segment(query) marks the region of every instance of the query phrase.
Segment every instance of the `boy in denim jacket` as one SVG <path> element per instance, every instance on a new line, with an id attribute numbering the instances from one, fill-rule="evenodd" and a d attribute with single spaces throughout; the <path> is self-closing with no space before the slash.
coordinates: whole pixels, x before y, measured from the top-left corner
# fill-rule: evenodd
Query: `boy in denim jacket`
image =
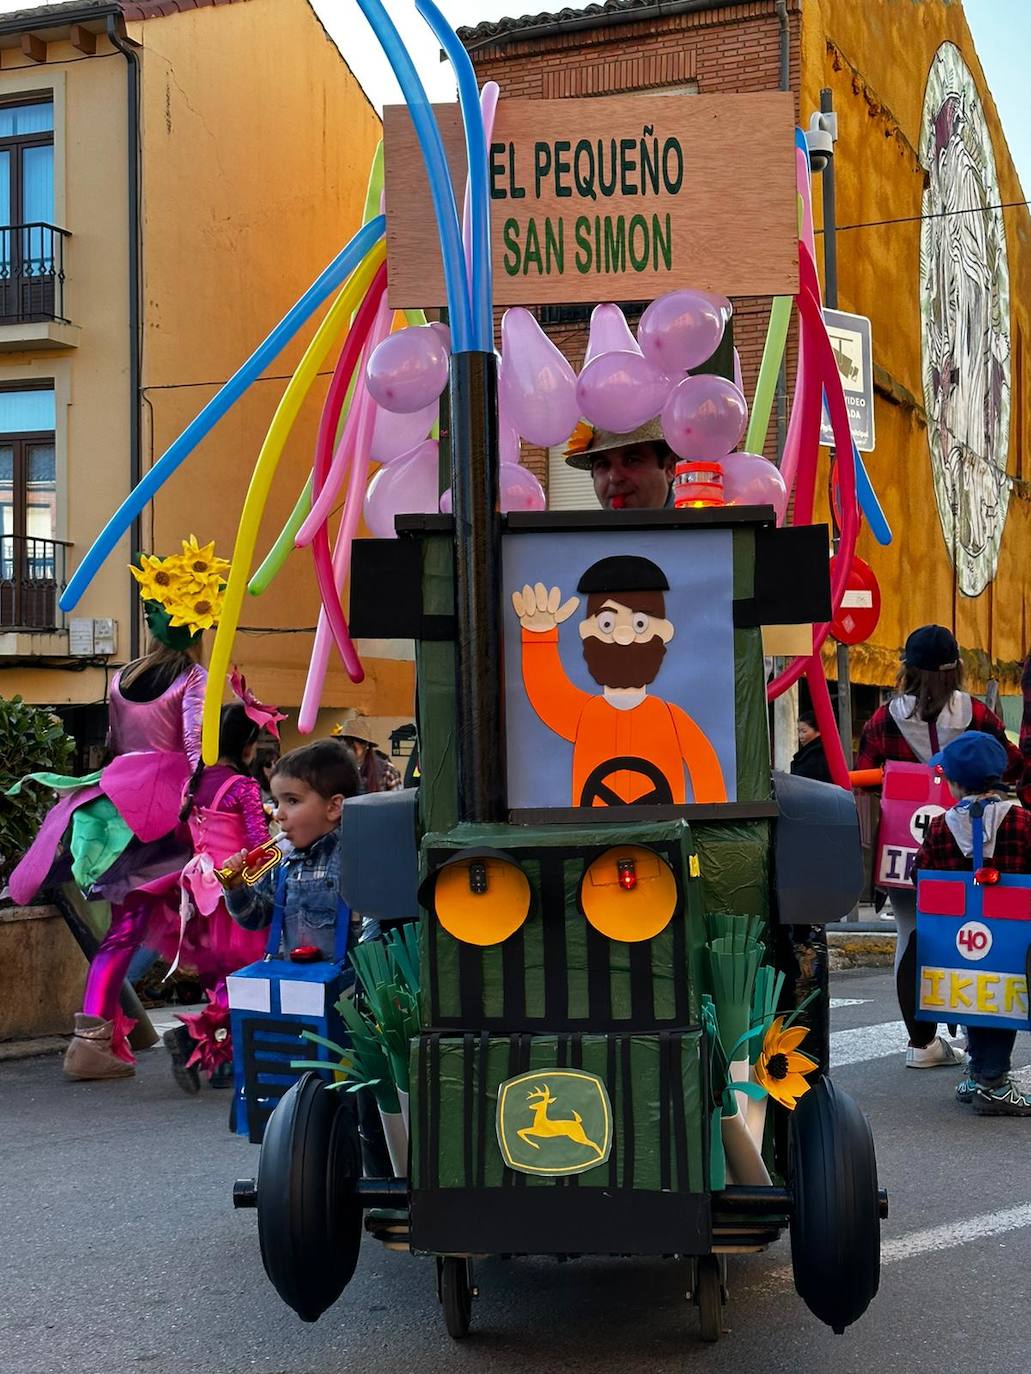
<path id="1" fill-rule="evenodd" d="M 300 946 L 317 946 L 325 958 L 333 959 L 339 895 L 339 825 L 344 801 L 360 792 L 359 772 L 353 754 L 337 739 L 318 741 L 285 754 L 277 763 L 269 779 L 281 835 L 277 842 L 284 852 L 283 861 L 252 886 L 245 886 L 237 875 L 227 880 L 226 904 L 233 919 L 246 930 L 267 929 L 272 923 L 277 887 L 285 868 L 284 918 L 281 957 Z M 224 865 L 238 875 L 247 856 L 243 850 Z"/>

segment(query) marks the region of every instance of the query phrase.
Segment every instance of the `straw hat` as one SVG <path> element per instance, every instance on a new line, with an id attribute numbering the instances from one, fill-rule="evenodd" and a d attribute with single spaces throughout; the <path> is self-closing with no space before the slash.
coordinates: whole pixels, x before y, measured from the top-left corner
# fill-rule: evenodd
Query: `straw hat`
<path id="1" fill-rule="evenodd" d="M 564 460 L 567 465 L 585 471 L 590 471 L 595 457 L 600 453 L 640 443 L 658 443 L 669 449 L 662 432 L 660 419 L 656 417 L 628 433 L 617 433 L 601 429 L 594 429 L 585 421 L 580 421 L 567 443 Z"/>
<path id="2" fill-rule="evenodd" d="M 375 749 L 380 747 L 377 741 L 372 738 L 368 728 L 361 717 L 350 717 L 333 726 L 331 733 L 332 737 L 359 741 Z"/>

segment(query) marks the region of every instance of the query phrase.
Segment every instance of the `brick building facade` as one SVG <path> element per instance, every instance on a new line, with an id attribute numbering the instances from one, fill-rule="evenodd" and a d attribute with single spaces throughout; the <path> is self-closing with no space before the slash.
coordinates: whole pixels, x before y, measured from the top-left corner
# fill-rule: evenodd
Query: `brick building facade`
<path id="1" fill-rule="evenodd" d="M 504 19 L 458 30 L 472 57 L 480 83 L 498 81 L 503 98 L 528 99 L 604 96 L 632 92 L 679 95 L 753 92 L 781 88 L 784 70 L 791 90 L 799 91 L 799 0 L 750 0 L 746 3 L 664 3 L 661 14 L 653 0 L 611 0 L 582 10 Z M 740 354 L 746 394 L 753 393 L 770 312 L 767 298 L 735 299 L 734 340 Z M 549 335 L 578 369 L 586 346 L 586 307 L 551 307 L 537 312 Z M 548 485 L 547 454 L 524 447 L 523 461 Z M 771 425 L 766 452 L 772 458 L 777 453 L 777 429 Z M 633 324 L 637 312 L 629 305 L 626 312 Z"/>

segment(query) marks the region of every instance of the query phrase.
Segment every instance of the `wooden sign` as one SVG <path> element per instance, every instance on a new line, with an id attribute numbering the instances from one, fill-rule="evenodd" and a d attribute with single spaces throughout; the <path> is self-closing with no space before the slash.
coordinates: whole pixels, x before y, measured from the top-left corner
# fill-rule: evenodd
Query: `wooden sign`
<path id="1" fill-rule="evenodd" d="M 793 98 L 788 92 L 770 92 L 730 96 L 630 95 L 592 99 L 500 100 L 489 153 L 494 297 L 498 305 L 649 299 L 675 288 L 696 287 L 730 296 L 792 294 L 797 289 L 797 226 Z M 384 111 L 389 300 L 393 307 L 434 307 L 446 304 L 437 229 L 422 159 L 406 107 L 393 105 Z M 464 142 L 458 105 L 435 106 L 461 212 L 466 176 Z"/>

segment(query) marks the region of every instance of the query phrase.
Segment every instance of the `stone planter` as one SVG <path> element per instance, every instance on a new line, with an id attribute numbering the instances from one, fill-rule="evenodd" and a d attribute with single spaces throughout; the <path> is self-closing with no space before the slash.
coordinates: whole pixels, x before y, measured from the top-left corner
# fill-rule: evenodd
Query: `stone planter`
<path id="1" fill-rule="evenodd" d="M 75 1012 L 80 1010 L 87 967 L 86 961 L 56 906 L 0 907 L 0 1041 L 70 1034 Z"/>

